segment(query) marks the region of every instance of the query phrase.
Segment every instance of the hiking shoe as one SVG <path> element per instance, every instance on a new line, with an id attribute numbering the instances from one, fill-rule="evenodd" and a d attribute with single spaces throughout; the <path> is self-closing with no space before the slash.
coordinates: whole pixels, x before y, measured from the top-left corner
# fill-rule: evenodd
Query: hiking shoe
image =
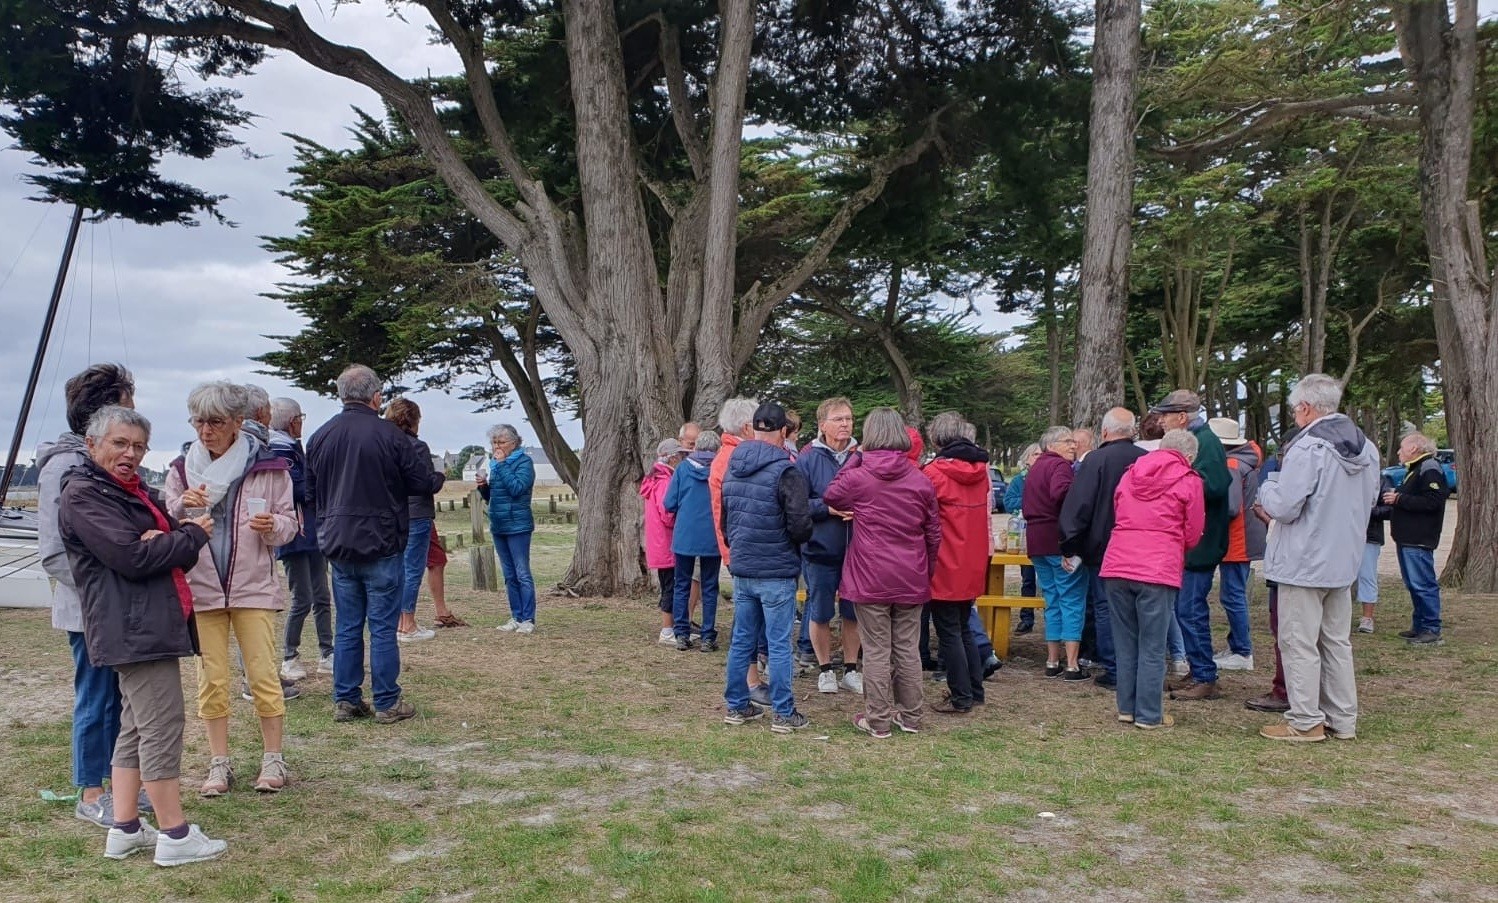
<path id="1" fill-rule="evenodd" d="M 1089 675 L 1085 669 L 1067 669 L 1061 676 L 1061 680 L 1068 682 L 1075 682 L 1089 680 Z"/>
<path id="2" fill-rule="evenodd" d="M 983 678 L 987 679 L 1003 667 L 1003 663 L 996 655 L 991 653 L 985 661 L 983 668 Z"/>
<path id="3" fill-rule="evenodd" d="M 838 676 L 833 672 L 829 670 L 820 672 L 817 679 L 817 688 L 819 692 L 829 694 L 836 694 L 838 691 Z"/>
<path id="4" fill-rule="evenodd" d="M 508 632 L 515 632 L 520 626 L 520 622 L 513 617 L 505 623 L 497 627 L 498 630 Z"/>
<path id="5" fill-rule="evenodd" d="M 1326 733 L 1323 725 L 1319 724 L 1305 732 L 1295 728 L 1287 722 L 1282 721 L 1262 727 L 1259 732 L 1261 736 L 1268 739 L 1293 742 L 1320 742 L 1326 740 Z"/>
<path id="6" fill-rule="evenodd" d="M 1173 660 L 1171 672 L 1174 676 L 1181 677 L 1189 676 L 1190 672 L 1189 660 L 1182 658 Z"/>
<path id="7" fill-rule="evenodd" d="M 1423 631 L 1408 639 L 1407 643 L 1412 646 L 1425 645 L 1437 646 L 1444 645 L 1444 639 L 1441 634 L 1428 631 Z"/>
<path id="8" fill-rule="evenodd" d="M 659 634 L 657 642 L 662 645 L 673 645 L 677 642 L 673 628 L 662 628 Z"/>
<path id="9" fill-rule="evenodd" d="M 397 631 L 397 638 L 398 642 L 406 643 L 423 641 L 432 639 L 436 636 L 435 630 L 418 626 L 412 630 L 405 632 Z"/>
<path id="10" fill-rule="evenodd" d="M 1043 675 L 1047 678 L 1056 678 L 1062 676 L 1066 670 L 1064 665 L 1059 663 L 1055 664 L 1047 664 Z"/>
<path id="11" fill-rule="evenodd" d="M 200 795 L 205 798 L 215 798 L 227 793 L 232 786 L 233 772 L 229 757 L 225 756 L 211 757 L 207 775 L 200 789 Z"/>
<path id="12" fill-rule="evenodd" d="M 94 802 L 88 803 L 81 800 L 75 805 L 75 817 L 107 829 L 113 828 L 114 818 L 112 799 L 112 794 L 106 791 Z"/>
<path id="13" fill-rule="evenodd" d="M 157 866 L 170 867 L 215 859 L 227 851 L 227 842 L 208 838 L 196 824 L 189 826 L 188 836 L 180 840 L 174 839 L 164 832 L 159 832 L 156 842 L 154 861 Z"/>
<path id="14" fill-rule="evenodd" d="M 414 717 L 418 713 L 413 704 L 403 698 L 397 701 L 394 705 L 386 709 L 376 711 L 374 717 L 375 722 L 379 724 L 391 724 Z"/>
<path id="15" fill-rule="evenodd" d="M 1369 617 L 1362 617 L 1359 621 L 1357 632 L 1367 634 L 1371 634 L 1375 632 L 1373 618 Z"/>
<path id="16" fill-rule="evenodd" d="M 1406 639 L 1411 639 L 1418 635 L 1418 632 L 1413 629 L 1409 629 L 1407 630 L 1403 630 L 1398 632 L 1397 636 Z"/>
<path id="17" fill-rule="evenodd" d="M 705 653 L 715 652 L 719 651 L 719 643 L 715 640 L 702 640 L 698 648 L 700 652 Z"/>
<path id="18" fill-rule="evenodd" d="M 334 656 L 330 654 L 325 656 L 320 656 L 316 673 L 331 675 L 334 669 Z"/>
<path id="19" fill-rule="evenodd" d="M 790 715 L 783 716 L 776 714 L 771 725 L 771 732 L 776 733 L 787 734 L 804 728 L 809 725 L 809 721 L 805 715 L 797 711 L 793 711 Z"/>
<path id="20" fill-rule="evenodd" d="M 118 860 L 123 859 L 143 850 L 154 849 L 158 842 L 158 831 L 142 819 L 138 830 L 133 833 L 127 833 L 113 826 L 109 829 L 106 841 L 105 857 Z"/>
<path id="21" fill-rule="evenodd" d="M 292 777 L 281 753 L 264 753 L 260 773 L 254 785 L 255 791 L 263 793 L 276 793 L 288 786 Z"/>
<path id="22" fill-rule="evenodd" d="M 1254 670 L 1254 660 L 1252 655 L 1243 655 L 1229 652 L 1213 658 L 1219 670 L 1232 670 L 1249 671 Z"/>
<path id="23" fill-rule="evenodd" d="M 533 634 L 535 631 L 535 625 L 533 621 L 526 621 L 520 623 L 514 631 L 518 634 Z"/>
<path id="24" fill-rule="evenodd" d="M 740 709 L 729 709 L 726 713 L 723 720 L 726 725 L 742 725 L 749 721 L 756 720 L 764 716 L 766 710 L 752 702 Z"/>
<path id="25" fill-rule="evenodd" d="M 1194 686 L 1196 681 L 1188 675 L 1186 676 L 1167 679 L 1165 686 L 1166 691 L 1175 691 L 1184 690 Z"/>
<path id="26" fill-rule="evenodd" d="M 1134 727 L 1145 730 L 1153 730 L 1172 727 L 1175 723 L 1172 715 L 1165 714 L 1160 722 L 1154 723 L 1149 723 L 1133 721 Z"/>
<path id="27" fill-rule="evenodd" d="M 1216 681 L 1201 683 L 1194 683 L 1189 687 L 1171 693 L 1170 698 L 1176 700 L 1214 700 L 1222 697 Z"/>
<path id="28" fill-rule="evenodd" d="M 867 734 L 876 739 L 889 739 L 892 735 L 891 730 L 875 730 L 869 723 L 865 714 L 859 713 L 854 716 L 852 720 L 856 729 Z"/>
<path id="29" fill-rule="evenodd" d="M 689 637 L 674 637 L 674 642 L 676 651 L 683 652 L 688 651 L 693 647 Z"/>
<path id="30" fill-rule="evenodd" d="M 1244 701 L 1244 705 L 1247 709 L 1269 713 L 1282 713 L 1289 710 L 1288 700 L 1274 695 L 1270 693 Z"/>
<path id="31" fill-rule="evenodd" d="M 846 670 L 843 675 L 841 681 L 841 686 L 857 694 L 862 694 L 864 691 L 864 683 L 862 675 L 858 670 Z"/>
<path id="32" fill-rule="evenodd" d="M 297 657 L 293 657 L 282 662 L 280 669 L 280 675 L 282 679 L 295 682 L 306 678 L 307 674 L 306 670 Z"/>
<path id="33" fill-rule="evenodd" d="M 371 717 L 374 713 L 368 703 L 361 699 L 356 703 L 340 701 L 335 704 L 334 717 L 335 722 L 349 722 L 359 718 Z"/>
<path id="34" fill-rule="evenodd" d="M 752 703 L 769 709 L 772 705 L 770 693 L 766 685 L 763 684 L 750 688 L 750 699 Z"/>
<path id="35" fill-rule="evenodd" d="M 894 726 L 898 728 L 901 732 L 915 734 L 920 732 L 920 728 L 918 724 L 910 725 L 905 722 L 900 715 L 896 715 L 891 719 Z"/>

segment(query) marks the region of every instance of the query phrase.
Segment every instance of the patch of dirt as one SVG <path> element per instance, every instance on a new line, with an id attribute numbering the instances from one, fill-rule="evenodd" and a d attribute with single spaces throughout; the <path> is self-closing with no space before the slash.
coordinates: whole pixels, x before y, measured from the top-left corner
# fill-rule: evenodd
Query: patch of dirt
<path id="1" fill-rule="evenodd" d="M 50 671 L 0 668 L 0 723 L 15 727 L 25 727 L 70 719 L 72 694 L 65 675 Z"/>

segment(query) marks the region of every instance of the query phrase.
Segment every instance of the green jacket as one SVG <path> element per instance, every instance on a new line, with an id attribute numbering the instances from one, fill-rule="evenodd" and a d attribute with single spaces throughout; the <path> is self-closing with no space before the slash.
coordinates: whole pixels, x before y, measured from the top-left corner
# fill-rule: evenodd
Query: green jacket
<path id="1" fill-rule="evenodd" d="M 1198 440 L 1199 446 L 1194 468 L 1202 478 L 1205 503 L 1205 530 L 1199 543 L 1186 554 L 1185 569 L 1189 571 L 1210 571 L 1216 568 L 1227 552 L 1230 517 L 1228 503 L 1232 477 L 1227 465 L 1226 452 L 1219 439 L 1204 421 L 1190 429 Z"/>

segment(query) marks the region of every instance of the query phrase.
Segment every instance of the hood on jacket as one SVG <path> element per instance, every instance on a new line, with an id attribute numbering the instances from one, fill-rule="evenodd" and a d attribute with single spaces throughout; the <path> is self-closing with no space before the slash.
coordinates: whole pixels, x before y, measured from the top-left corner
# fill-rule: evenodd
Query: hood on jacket
<path id="1" fill-rule="evenodd" d="M 1262 466 L 1263 460 L 1262 452 L 1256 443 L 1250 441 L 1243 445 L 1227 450 L 1227 457 L 1236 460 L 1252 469 Z"/>
<path id="2" fill-rule="evenodd" d="M 1368 440 L 1361 430 L 1345 414 L 1333 413 L 1316 420 L 1301 431 L 1290 445 L 1306 442 L 1314 438 L 1326 442 L 1336 453 L 1335 459 L 1347 473 L 1354 474 L 1368 467 L 1376 467 L 1379 462 L 1375 453 L 1365 454 Z"/>
<path id="3" fill-rule="evenodd" d="M 645 475 L 639 487 L 639 495 L 643 498 L 649 498 L 649 487 L 659 482 L 669 482 L 673 473 L 673 469 L 662 462 L 656 461 L 650 472 Z"/>
<path id="4" fill-rule="evenodd" d="M 39 472 L 54 457 L 61 454 L 70 454 L 74 453 L 88 455 L 88 451 L 84 438 L 71 432 L 63 433 L 55 442 L 44 443 L 38 447 L 36 465 Z"/>
<path id="5" fill-rule="evenodd" d="M 805 455 L 816 449 L 823 451 L 834 459 L 840 468 L 854 452 L 861 450 L 856 438 L 850 438 L 849 442 L 841 452 L 834 449 L 824 441 L 820 435 L 801 449 L 801 455 Z"/>
<path id="6" fill-rule="evenodd" d="M 685 459 L 684 464 L 689 462 L 697 464 L 702 471 L 702 479 L 706 479 L 710 467 L 717 454 L 717 450 L 708 451 L 703 450 L 693 452 Z"/>
<path id="7" fill-rule="evenodd" d="M 916 469 L 907 452 L 894 450 L 862 451 L 862 466 L 878 479 L 886 481 L 894 481 L 910 471 Z"/>
<path id="8" fill-rule="evenodd" d="M 746 479 L 763 469 L 778 462 L 789 461 L 789 452 L 783 448 L 757 439 L 743 441 L 733 450 L 728 467 L 729 471 L 735 478 Z"/>
<path id="9" fill-rule="evenodd" d="M 985 450 L 966 439 L 959 439 L 939 449 L 932 464 L 945 460 L 959 462 L 973 466 L 965 467 L 944 466 L 942 471 L 958 483 L 968 485 L 988 479 L 987 468 L 990 457 Z"/>
<path id="10" fill-rule="evenodd" d="M 1135 494 L 1142 500 L 1153 500 L 1161 497 L 1188 474 L 1192 472 L 1192 466 L 1180 451 L 1173 449 L 1158 449 L 1143 456 L 1131 466 Z"/>

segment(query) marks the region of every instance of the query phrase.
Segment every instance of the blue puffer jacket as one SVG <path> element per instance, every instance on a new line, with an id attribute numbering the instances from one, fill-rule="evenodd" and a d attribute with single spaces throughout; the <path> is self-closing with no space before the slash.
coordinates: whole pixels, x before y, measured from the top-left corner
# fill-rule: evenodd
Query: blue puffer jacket
<path id="1" fill-rule="evenodd" d="M 830 515 L 822 496 L 857 445 L 850 443 L 841 457 L 819 439 L 805 446 L 794 464 L 806 476 L 810 489 L 809 508 L 814 524 L 812 537 L 803 550 L 806 559 L 820 564 L 842 565 L 849 540 L 849 522 L 839 517 Z"/>
<path id="2" fill-rule="evenodd" d="M 720 554 L 713 525 L 711 500 L 708 480 L 711 464 L 717 452 L 699 451 L 692 454 L 677 467 L 668 486 L 663 504 L 666 511 L 674 513 L 676 518 L 671 549 L 674 555 L 717 558 Z"/>
<path id="3" fill-rule="evenodd" d="M 535 478 L 534 463 L 523 450 L 517 449 L 502 460 L 492 460 L 489 465 L 488 484 L 479 488 L 481 495 L 488 503 L 491 534 L 498 536 L 526 533 L 535 530 L 531 501 Z"/>
<path id="4" fill-rule="evenodd" d="M 273 430 L 270 434 L 269 446 L 272 452 L 289 463 L 293 489 L 293 500 L 301 519 L 301 530 L 291 542 L 276 549 L 275 556 L 280 560 L 292 555 L 319 551 L 317 539 L 317 517 L 315 508 L 305 486 L 306 456 L 301 442 L 285 432 Z"/>
<path id="5" fill-rule="evenodd" d="M 758 440 L 742 442 L 731 456 L 723 485 L 723 506 L 724 534 L 731 552 L 730 572 L 734 577 L 757 578 L 796 578 L 801 572 L 800 544 L 811 538 L 812 524 L 808 504 L 809 494 L 805 476 L 793 466 L 786 449 Z"/>

